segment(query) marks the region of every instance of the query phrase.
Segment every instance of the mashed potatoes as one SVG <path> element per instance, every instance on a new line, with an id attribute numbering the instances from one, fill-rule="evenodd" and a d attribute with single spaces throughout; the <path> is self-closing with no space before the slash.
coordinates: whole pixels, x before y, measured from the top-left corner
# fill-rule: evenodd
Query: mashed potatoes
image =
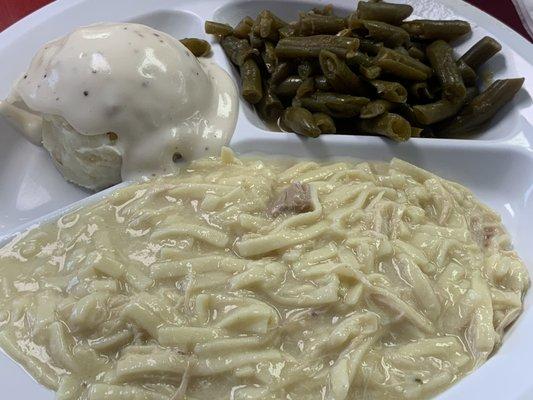
<path id="1" fill-rule="evenodd" d="M 9 98 L 0 105 L 0 111 L 34 142 L 43 144 L 66 179 L 93 190 L 97 190 L 133 177 L 174 171 L 177 159 L 190 160 L 203 156 L 218 154 L 221 147 L 229 142 L 235 127 L 238 109 L 236 88 L 228 75 L 210 60 L 198 59 L 175 38 L 143 25 L 105 23 L 80 28 L 68 35 L 48 43 L 36 54 L 28 70 L 15 85 Z"/>
<path id="2" fill-rule="evenodd" d="M 389 163 L 327 163 L 262 160 L 239 161 L 226 149 L 221 158 L 198 160 L 176 177 L 162 178 L 122 189 L 95 205 L 70 213 L 56 222 L 23 233 L 0 250 L 0 345 L 40 382 L 58 391 L 58 398 L 101 400 L 256 399 L 340 400 L 345 399 L 425 399 L 441 391 L 483 363 L 499 345 L 506 327 L 519 315 L 529 282 L 527 271 L 514 251 L 497 215 L 477 201 L 467 189 L 400 160 Z"/>

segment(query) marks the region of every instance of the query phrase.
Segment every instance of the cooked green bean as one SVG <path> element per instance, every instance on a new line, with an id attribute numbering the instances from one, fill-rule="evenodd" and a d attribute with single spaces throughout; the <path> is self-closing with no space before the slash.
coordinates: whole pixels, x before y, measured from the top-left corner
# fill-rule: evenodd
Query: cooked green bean
<path id="1" fill-rule="evenodd" d="M 490 37 L 486 36 L 480 40 L 469 49 L 458 61 L 462 61 L 475 70 L 477 70 L 480 66 L 486 62 L 496 54 L 502 49 L 501 44 L 494 39 Z"/>
<path id="2" fill-rule="evenodd" d="M 296 32 L 297 30 L 295 26 L 291 25 L 287 25 L 287 26 L 280 28 L 278 31 L 280 38 L 285 38 L 289 37 L 296 36 Z"/>
<path id="3" fill-rule="evenodd" d="M 359 69 L 360 74 L 364 76 L 366 79 L 371 80 L 376 79 L 380 76 L 382 71 L 380 67 L 376 66 L 372 66 L 368 67 L 360 66 Z"/>
<path id="4" fill-rule="evenodd" d="M 256 63 L 253 59 L 249 58 L 242 65 L 240 70 L 242 82 L 242 95 L 245 100 L 252 104 L 255 104 L 259 102 L 263 96 L 262 84 L 262 80 L 259 68 Z"/>
<path id="5" fill-rule="evenodd" d="M 320 65 L 317 61 L 316 59 L 307 59 L 309 60 L 304 60 L 297 66 L 298 74 L 302 79 L 308 78 L 316 73 L 320 72 Z"/>
<path id="6" fill-rule="evenodd" d="M 422 81 L 426 80 L 432 75 L 432 69 L 419 61 L 409 56 L 400 53 L 391 49 L 385 48 L 381 48 L 375 59 L 375 63 L 384 71 L 404 79 Z"/>
<path id="7" fill-rule="evenodd" d="M 252 30 L 249 35 L 249 41 L 251 46 L 256 49 L 261 49 L 264 45 L 264 40 L 258 35 L 256 35 Z"/>
<path id="8" fill-rule="evenodd" d="M 393 108 L 393 103 L 383 99 L 378 99 L 380 100 L 375 100 L 370 102 L 366 105 L 362 107 L 359 118 L 366 119 L 374 118 L 378 116 L 386 113 Z"/>
<path id="9" fill-rule="evenodd" d="M 409 88 L 410 93 L 416 101 L 420 102 L 424 102 L 431 101 L 435 99 L 435 95 L 430 89 L 427 82 L 417 82 L 412 84 Z"/>
<path id="10" fill-rule="evenodd" d="M 377 55 L 382 48 L 384 47 L 382 43 L 377 43 L 367 39 L 359 39 L 359 49 L 363 52 L 373 55 Z"/>
<path id="11" fill-rule="evenodd" d="M 391 113 L 387 113 L 372 119 L 361 119 L 357 125 L 358 128 L 364 133 L 375 134 L 387 137 L 399 142 L 409 140 L 411 133 L 411 126 L 409 122 L 399 115 Z"/>
<path id="12" fill-rule="evenodd" d="M 344 18 L 317 14 L 301 14 L 300 17 L 298 27 L 299 28 L 298 33 L 303 36 L 309 36 L 323 34 L 335 34 L 346 27 L 346 22 Z"/>
<path id="13" fill-rule="evenodd" d="M 424 130 L 425 129 L 421 128 L 411 126 L 411 138 L 417 138 L 421 137 Z"/>
<path id="14" fill-rule="evenodd" d="M 358 66 L 359 71 L 365 78 L 370 80 L 375 79 L 379 77 L 381 73 L 381 68 L 375 65 L 372 60 L 369 56 L 359 51 L 355 51 L 357 52 L 352 52 L 347 55 L 346 62 L 349 66 Z"/>
<path id="15" fill-rule="evenodd" d="M 353 30 L 349 28 L 345 28 L 336 33 L 336 36 L 347 37 L 354 37 Z"/>
<path id="16" fill-rule="evenodd" d="M 441 84 L 443 91 L 443 98 L 451 101 L 454 103 L 460 103 L 463 101 L 466 94 L 466 89 L 460 73 L 453 55 L 453 50 L 449 44 L 442 40 L 437 40 L 427 47 L 426 52 L 427 56 L 434 71 Z"/>
<path id="17" fill-rule="evenodd" d="M 295 96 L 299 86 L 303 83 L 303 79 L 298 76 L 290 76 L 275 86 L 274 91 L 275 94 L 282 97 L 291 97 L 291 98 Z"/>
<path id="18" fill-rule="evenodd" d="M 241 39 L 247 39 L 252 30 L 252 27 L 254 23 L 254 21 L 251 17 L 247 16 L 246 16 L 237 24 L 233 30 L 233 35 Z"/>
<path id="19" fill-rule="evenodd" d="M 352 29 L 359 29 L 364 28 L 368 32 L 368 36 L 373 39 L 383 43 L 387 46 L 394 47 L 410 42 L 409 34 L 404 29 L 384 22 L 376 21 L 371 21 L 356 19 L 351 15 L 348 20 L 349 27 Z"/>
<path id="20" fill-rule="evenodd" d="M 210 44 L 206 41 L 201 39 L 195 38 L 185 38 L 180 40 L 180 42 L 192 52 L 196 57 L 200 57 L 208 54 L 211 50 Z"/>
<path id="21" fill-rule="evenodd" d="M 275 85 L 279 83 L 288 77 L 291 73 L 293 69 L 290 63 L 286 62 L 280 62 L 282 63 L 278 63 L 271 75 L 270 79 L 271 85 Z"/>
<path id="22" fill-rule="evenodd" d="M 423 105 L 416 105 L 412 107 L 416 119 L 419 124 L 426 125 L 430 125 L 444 120 L 456 114 L 464 103 L 461 101 L 454 102 L 446 99 L 442 99 L 436 102 Z"/>
<path id="23" fill-rule="evenodd" d="M 411 45 L 407 50 L 409 55 L 414 58 L 422 62 L 425 61 L 426 57 L 425 52 L 420 48 L 414 45 Z"/>
<path id="24" fill-rule="evenodd" d="M 205 21 L 204 28 L 204 29 L 206 33 L 223 37 L 234 34 L 233 33 L 233 29 L 230 25 L 222 23 L 220 23 L 212 21 Z"/>
<path id="25" fill-rule="evenodd" d="M 279 29 L 283 27 L 288 25 L 287 23 L 275 15 L 271 12 L 267 10 L 263 10 L 257 17 L 252 28 L 253 32 L 257 35 L 262 38 L 276 41 L 279 37 Z"/>
<path id="26" fill-rule="evenodd" d="M 227 36 L 222 39 L 221 43 L 222 47 L 226 54 L 234 64 L 238 66 L 242 66 L 244 62 L 248 59 L 257 57 L 259 54 L 257 50 L 252 48 L 247 40 L 243 39 L 236 38 L 235 36 Z"/>
<path id="27" fill-rule="evenodd" d="M 314 112 L 322 112 L 336 118 L 350 118 L 358 115 L 362 107 L 367 104 L 370 100 L 367 98 L 328 92 L 317 92 L 309 96 L 301 98 L 300 100 L 302 107 L 306 108 Z"/>
<path id="28" fill-rule="evenodd" d="M 330 51 L 322 50 L 320 53 L 319 58 L 321 69 L 329 84 L 337 91 L 345 93 L 357 93 L 361 87 L 361 81 L 350 69 L 347 65 L 346 62 Z"/>
<path id="29" fill-rule="evenodd" d="M 505 105 L 510 102 L 523 85 L 524 79 L 522 78 L 497 80 L 486 90 L 477 96 L 469 103 L 464 108 L 461 113 L 445 124 L 441 128 L 439 134 L 445 136 L 452 136 L 470 133 L 479 128 L 495 116 L 498 111 Z"/>
<path id="30" fill-rule="evenodd" d="M 316 124 L 312 113 L 304 108 L 291 106 L 284 111 L 282 115 L 281 121 L 283 128 L 288 129 L 298 134 L 310 137 L 318 137 L 321 132 L 320 128 Z"/>
<path id="31" fill-rule="evenodd" d="M 314 78 L 310 77 L 305 79 L 304 79 L 302 83 L 297 89 L 295 97 L 298 98 L 304 97 L 308 95 L 309 95 L 315 91 L 314 80 Z"/>
<path id="32" fill-rule="evenodd" d="M 275 53 L 275 45 L 273 44 L 269 41 L 265 41 L 265 45 L 263 50 L 261 53 L 262 58 L 266 69 L 269 74 L 273 74 L 272 73 L 278 62 L 277 57 Z"/>
<path id="33" fill-rule="evenodd" d="M 452 41 L 470 32 L 471 32 L 471 27 L 468 22 L 460 20 L 414 20 L 403 23 L 401 27 L 409 33 L 413 38 L 421 40 L 436 40 L 441 39 L 447 41 Z"/>
<path id="34" fill-rule="evenodd" d="M 381 2 L 365 2 L 361 1 L 358 3 L 357 14 L 358 18 L 385 22 L 391 24 L 398 25 L 412 14 L 413 9 L 410 5 L 400 4 L 396 4 Z"/>
<path id="35" fill-rule="evenodd" d="M 280 39 L 276 47 L 276 53 L 278 57 L 285 58 L 303 58 L 318 57 L 321 50 L 328 50 L 340 56 L 345 57 L 348 52 L 355 52 L 359 45 L 359 40 L 356 38 L 343 37 L 326 35 L 314 35 L 316 36 L 295 37 L 291 37 Z"/>
<path id="36" fill-rule="evenodd" d="M 257 109 L 259 114 L 262 118 L 268 122 L 276 122 L 282 114 L 284 108 L 280 100 L 273 91 L 271 87 L 267 85 L 265 85 L 266 88 L 263 96 L 257 105 Z"/>
<path id="37" fill-rule="evenodd" d="M 331 85 L 330 85 L 325 76 L 321 75 L 315 77 L 315 85 L 316 89 L 323 91 L 331 91 L 332 89 Z"/>
<path id="38" fill-rule="evenodd" d="M 476 84 L 477 80 L 477 73 L 468 65 L 467 65 L 464 61 L 460 60 L 456 63 L 464 83 L 468 86 L 472 86 Z"/>
<path id="39" fill-rule="evenodd" d="M 480 94 L 479 88 L 476 86 L 466 87 L 466 92 L 465 103 L 469 103 L 470 102 L 476 97 Z"/>
<path id="40" fill-rule="evenodd" d="M 336 132 L 336 128 L 334 120 L 328 115 L 324 113 L 314 113 L 313 115 L 315 122 L 315 123 L 319 128 L 322 134 L 335 134 Z"/>
<path id="41" fill-rule="evenodd" d="M 315 7 L 310 11 L 315 14 L 330 16 L 333 15 L 333 5 L 331 4 L 326 4 L 322 9 L 318 7 Z"/>
<path id="42" fill-rule="evenodd" d="M 403 103 L 407 101 L 408 93 L 404 86 L 397 82 L 392 82 L 380 80 L 373 80 L 369 82 L 375 88 L 379 96 L 388 101 L 395 103 Z"/>

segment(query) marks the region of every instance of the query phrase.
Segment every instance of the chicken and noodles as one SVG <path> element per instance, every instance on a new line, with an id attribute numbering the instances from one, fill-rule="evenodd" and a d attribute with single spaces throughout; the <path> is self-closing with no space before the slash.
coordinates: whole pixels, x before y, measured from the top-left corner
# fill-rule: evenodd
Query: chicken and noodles
<path id="1" fill-rule="evenodd" d="M 445 389 L 482 364 L 499 345 L 506 328 L 519 316 L 529 280 L 526 268 L 511 247 L 510 241 L 497 215 L 481 203 L 466 188 L 395 158 L 390 163 L 297 161 L 266 159 L 238 159 L 226 148 L 220 157 L 195 161 L 177 175 L 155 179 L 120 189 L 100 202 L 65 215 L 56 222 L 36 227 L 18 236 L 0 250 L 0 346 L 42 384 L 57 391 L 58 400 L 299 399 L 426 399 Z"/>

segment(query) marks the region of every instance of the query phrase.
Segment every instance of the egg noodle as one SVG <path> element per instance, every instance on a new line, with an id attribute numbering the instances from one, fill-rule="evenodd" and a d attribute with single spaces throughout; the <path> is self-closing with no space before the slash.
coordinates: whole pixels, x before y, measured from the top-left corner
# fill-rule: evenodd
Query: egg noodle
<path id="1" fill-rule="evenodd" d="M 265 159 L 238 159 L 226 148 L 220 157 L 197 160 L 175 176 L 158 178 L 121 189 L 96 204 L 71 212 L 58 220 L 20 234 L 0 250 L 0 346 L 42 384 L 57 391 L 57 399 L 122 400 L 237 399 L 420 399 L 435 395 L 483 363 L 500 343 L 505 329 L 519 315 L 529 280 L 526 268 L 514 251 L 497 214 L 478 202 L 468 189 L 395 158 L 389 163 L 321 162 Z M 272 204 L 294 184 L 309 191 L 308 208 L 296 212 L 287 208 L 272 212 Z"/>

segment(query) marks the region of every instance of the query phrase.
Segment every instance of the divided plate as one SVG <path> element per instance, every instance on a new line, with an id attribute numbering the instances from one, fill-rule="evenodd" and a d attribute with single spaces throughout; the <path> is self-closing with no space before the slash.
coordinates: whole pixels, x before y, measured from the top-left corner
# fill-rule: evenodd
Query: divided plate
<path id="1" fill-rule="evenodd" d="M 459 140 L 413 139 L 406 143 L 398 144 L 377 137 L 324 135 L 312 141 L 295 135 L 270 131 L 255 114 L 250 106 L 242 101 L 236 131 L 230 145 L 240 154 L 260 153 L 319 158 L 351 157 L 363 160 L 388 160 L 398 157 L 469 187 L 481 200 L 500 213 L 518 252 L 533 273 L 533 247 L 528 243 L 533 214 L 533 103 L 528 93 L 533 93 L 533 66 L 525 57 L 532 53 L 533 45 L 493 18 L 459 0 L 410 0 L 418 17 L 436 19 L 467 19 L 473 24 L 473 34 L 456 47 L 460 54 L 484 35 L 491 35 L 503 44 L 503 52 L 484 66 L 486 75 L 494 78 L 526 76 L 525 87 L 492 123 L 490 129 L 472 139 Z M 143 23 L 178 37 L 207 37 L 203 32 L 203 22 L 206 18 L 235 24 L 245 15 L 255 15 L 266 7 L 287 20 L 296 19 L 298 11 L 333 2 L 339 13 L 347 13 L 356 7 L 355 2 L 338 0 L 323 1 L 277 0 L 242 1 L 220 0 L 90 0 L 59 0 L 14 25 L 0 34 L 0 59 L 4 60 L 0 74 L 0 98 L 5 98 L 11 84 L 27 67 L 35 51 L 45 42 L 72 31 L 77 26 L 104 21 L 129 21 Z M 46 151 L 27 142 L 0 118 L 0 245 L 16 232 L 35 224 L 55 219 L 70 209 L 100 200 L 115 187 L 94 195 L 66 182 L 55 169 Z M 437 399 L 497 399 L 524 400 L 533 398 L 533 385 L 527 360 L 533 357 L 533 342 L 529 339 L 533 328 L 532 289 L 526 297 L 524 312 L 506 335 L 501 349 L 482 367 L 441 395 Z M 53 394 L 37 384 L 19 367 L 5 356 L 0 354 L 0 374 L 3 391 L 12 398 L 53 399 Z M 237 71 L 230 65 L 218 45 L 214 45 L 213 58 L 238 81 Z"/>

